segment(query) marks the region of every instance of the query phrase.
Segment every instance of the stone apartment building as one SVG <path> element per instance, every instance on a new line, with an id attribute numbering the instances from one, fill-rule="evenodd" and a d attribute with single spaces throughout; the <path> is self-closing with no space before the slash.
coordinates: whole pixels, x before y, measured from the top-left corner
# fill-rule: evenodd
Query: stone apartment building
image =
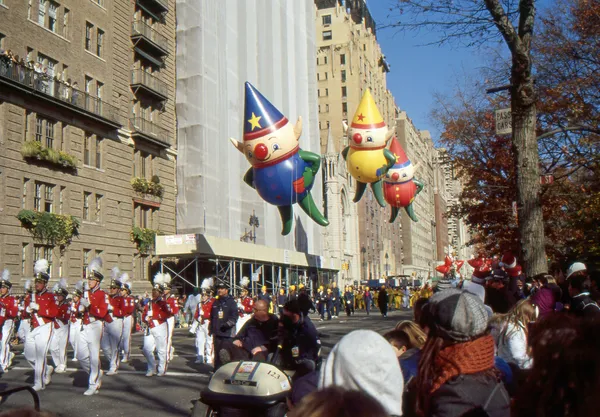
<path id="1" fill-rule="evenodd" d="M 72 284 L 82 277 L 83 269 L 94 256 L 102 256 L 106 276 L 114 265 L 130 274 L 134 283 L 148 284 L 152 254 L 153 231 L 168 234 L 175 233 L 175 168 L 176 150 L 174 98 L 175 90 L 175 0 L 0 0 L 0 89 L 0 144 L 3 151 L 0 157 L 0 265 L 10 270 L 16 282 L 32 276 L 34 260 L 44 257 L 50 261 L 52 281 L 64 276 Z M 72 215 L 79 224 L 77 237 L 73 232 Z"/>
<path id="2" fill-rule="evenodd" d="M 413 203 L 418 222 L 413 222 L 404 211 L 402 211 L 403 269 L 405 274 L 423 280 L 433 276 L 433 272 L 436 265 L 437 253 L 437 245 L 435 199 L 434 200 L 436 185 L 434 178 L 434 173 L 436 161 L 436 151 L 431 136 L 428 131 L 424 130 L 419 131 L 408 117 L 405 112 L 400 112 L 396 126 L 397 137 L 407 156 L 416 167 L 415 177 L 424 183 L 424 189 L 415 199 Z"/>
<path id="3" fill-rule="evenodd" d="M 386 75 L 390 70 L 376 38 L 376 26 L 364 0 L 341 1 L 337 0 L 315 0 L 316 7 L 317 47 L 317 77 L 319 104 L 319 122 L 322 154 L 329 155 L 333 152 L 341 152 L 348 143 L 343 131 L 342 122 L 351 119 L 361 99 L 365 89 L 369 88 L 386 123 L 391 127 L 396 119 L 399 110 L 390 91 L 386 88 Z M 349 203 L 337 205 L 343 207 L 348 224 L 355 224 L 355 215 L 358 219 L 359 237 L 358 242 L 345 257 L 360 260 L 360 280 L 376 280 L 401 273 L 402 247 L 400 220 L 389 225 L 389 207 L 380 208 L 369 189 L 358 204 L 352 203 L 354 186 L 354 180 L 348 174 L 342 178 L 338 176 L 337 188 Z M 329 233 L 324 239 L 340 239 L 339 234 Z M 360 257 L 356 256 L 356 250 L 360 251 Z"/>

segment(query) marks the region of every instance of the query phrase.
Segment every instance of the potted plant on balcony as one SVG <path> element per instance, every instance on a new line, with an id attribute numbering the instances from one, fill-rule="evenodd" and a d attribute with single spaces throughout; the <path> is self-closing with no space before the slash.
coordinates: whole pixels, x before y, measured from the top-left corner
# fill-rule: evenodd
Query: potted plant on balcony
<path id="1" fill-rule="evenodd" d="M 76 217 L 45 212 L 41 212 L 29 210 L 21 210 L 16 217 L 21 222 L 21 226 L 30 232 L 34 239 L 45 244 L 52 246 L 58 245 L 62 251 L 70 244 L 73 238 L 79 235 L 80 222 Z"/>
<path id="2" fill-rule="evenodd" d="M 59 151 L 52 148 L 44 147 L 41 142 L 34 140 L 24 142 L 24 143 L 21 149 L 21 153 L 24 159 L 33 161 L 42 162 L 64 169 L 71 170 L 77 170 L 77 159 L 73 156 L 63 151 Z"/>
<path id="3" fill-rule="evenodd" d="M 137 248 L 140 255 L 147 255 L 154 249 L 155 243 L 155 237 L 158 232 L 159 231 L 147 228 L 133 227 L 130 233 L 131 242 L 135 243 Z"/>
<path id="4" fill-rule="evenodd" d="M 132 178 L 131 183 L 132 188 L 138 193 L 144 195 L 149 195 L 157 197 L 162 200 L 164 193 L 164 185 L 160 184 L 160 180 L 158 176 L 154 175 L 150 180 L 140 177 Z"/>

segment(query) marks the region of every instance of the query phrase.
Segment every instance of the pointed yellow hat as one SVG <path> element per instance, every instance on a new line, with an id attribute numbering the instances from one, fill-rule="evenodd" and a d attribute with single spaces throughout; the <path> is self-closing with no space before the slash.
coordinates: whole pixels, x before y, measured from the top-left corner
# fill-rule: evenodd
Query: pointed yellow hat
<path id="1" fill-rule="evenodd" d="M 369 89 L 366 90 L 357 109 L 350 127 L 362 129 L 374 129 L 386 126 L 384 121 L 371 94 Z"/>

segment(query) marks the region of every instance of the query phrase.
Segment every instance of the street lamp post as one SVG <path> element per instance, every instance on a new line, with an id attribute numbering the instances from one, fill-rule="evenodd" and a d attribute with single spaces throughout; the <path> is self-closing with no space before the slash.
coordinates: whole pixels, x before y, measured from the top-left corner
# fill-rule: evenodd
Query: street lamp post
<path id="1" fill-rule="evenodd" d="M 256 244 L 256 228 L 260 226 L 259 220 L 257 216 L 256 217 L 255 212 L 253 209 L 253 212 L 249 219 L 249 224 L 252 228 L 253 229 L 252 236 L 254 244 Z"/>
<path id="2" fill-rule="evenodd" d="M 386 279 L 388 278 L 389 274 L 389 254 L 387 253 L 386 252 L 385 257 L 386 262 L 385 265 Z"/>

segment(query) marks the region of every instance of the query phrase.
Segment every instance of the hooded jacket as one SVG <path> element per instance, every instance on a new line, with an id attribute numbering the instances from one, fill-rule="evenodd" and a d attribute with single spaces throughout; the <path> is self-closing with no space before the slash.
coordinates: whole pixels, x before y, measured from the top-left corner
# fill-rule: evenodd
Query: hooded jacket
<path id="1" fill-rule="evenodd" d="M 355 330 L 342 338 L 333 348 L 321 369 L 319 384 L 320 389 L 330 386 L 336 386 L 363 391 L 377 399 L 390 416 L 402 416 L 402 397 L 404 381 L 397 357 L 391 345 L 379 334 L 370 330 Z M 372 364 L 372 366 L 364 367 L 365 363 Z"/>

